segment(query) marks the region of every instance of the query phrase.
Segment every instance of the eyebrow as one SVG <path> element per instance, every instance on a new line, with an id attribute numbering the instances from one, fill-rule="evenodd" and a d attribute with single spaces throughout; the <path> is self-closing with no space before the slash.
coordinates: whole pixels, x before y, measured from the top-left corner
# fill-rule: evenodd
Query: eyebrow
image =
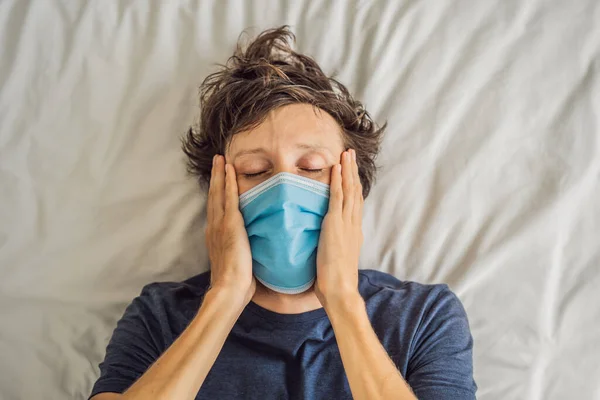
<path id="1" fill-rule="evenodd" d="M 233 161 L 240 156 L 253 154 L 266 153 L 266 150 L 263 148 L 253 148 L 255 149 L 242 150 L 237 153 L 233 156 Z"/>
<path id="2" fill-rule="evenodd" d="M 295 148 L 304 149 L 315 151 L 327 152 L 333 157 L 332 152 L 326 147 L 318 145 L 304 143 L 300 143 L 295 146 Z M 245 155 L 258 154 L 262 154 L 267 153 L 267 150 L 261 147 L 262 148 L 257 148 L 242 150 L 237 153 L 233 156 L 233 160 L 241 156 Z"/>

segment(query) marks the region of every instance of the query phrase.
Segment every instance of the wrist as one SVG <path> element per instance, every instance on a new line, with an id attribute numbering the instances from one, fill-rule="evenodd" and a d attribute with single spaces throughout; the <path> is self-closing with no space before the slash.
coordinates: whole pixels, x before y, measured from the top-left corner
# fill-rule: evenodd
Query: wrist
<path id="1" fill-rule="evenodd" d="M 256 286 L 253 284 L 253 280 L 246 284 L 241 278 L 228 278 L 212 279 L 208 290 L 209 292 L 226 293 L 226 295 L 237 300 L 247 299 L 245 306 L 249 301 L 253 294 Z"/>
<path id="2" fill-rule="evenodd" d="M 208 332 L 219 332 L 228 333 L 231 329 L 243 311 L 246 305 L 237 292 L 223 288 L 210 287 L 205 293 L 200 307 L 190 324 L 190 335 L 202 335 Z"/>
<path id="3" fill-rule="evenodd" d="M 365 303 L 357 288 L 343 291 L 342 290 L 329 293 L 323 296 L 323 306 L 330 317 L 333 315 L 340 315 L 356 313 L 358 311 L 365 311 Z"/>
<path id="4" fill-rule="evenodd" d="M 230 310 L 239 314 L 245 307 L 247 303 L 244 292 L 233 287 L 227 286 L 211 286 L 204 295 L 203 305 L 206 303 L 214 304 L 218 307 L 224 310 Z"/>

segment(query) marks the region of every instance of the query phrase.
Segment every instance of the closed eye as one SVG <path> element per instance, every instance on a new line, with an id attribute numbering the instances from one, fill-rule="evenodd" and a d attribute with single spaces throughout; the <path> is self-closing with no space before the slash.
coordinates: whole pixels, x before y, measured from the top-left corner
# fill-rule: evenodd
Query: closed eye
<path id="1" fill-rule="evenodd" d="M 244 177 L 249 178 L 257 177 L 267 172 L 268 171 L 259 171 L 261 172 L 251 173 L 247 173 L 243 174 Z"/>
<path id="2" fill-rule="evenodd" d="M 266 171 L 261 171 L 254 173 L 245 173 L 242 175 L 246 178 L 251 178 L 258 177 L 268 172 L 268 171 L 264 170 Z M 321 173 L 324 169 L 325 168 L 317 169 L 299 168 L 303 171 L 310 174 L 316 174 Z"/>

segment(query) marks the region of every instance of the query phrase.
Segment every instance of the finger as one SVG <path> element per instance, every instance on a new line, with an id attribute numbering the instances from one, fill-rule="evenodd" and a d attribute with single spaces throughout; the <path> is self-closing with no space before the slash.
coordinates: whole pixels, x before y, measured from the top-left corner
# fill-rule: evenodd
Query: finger
<path id="1" fill-rule="evenodd" d="M 222 218 L 224 211 L 224 193 L 225 189 L 224 174 L 224 161 L 223 156 L 217 155 L 214 168 L 213 187 L 212 201 L 213 205 L 213 219 L 218 219 Z"/>
<path id="2" fill-rule="evenodd" d="M 351 154 L 352 162 L 351 161 L 352 166 L 353 176 L 354 180 L 355 188 L 358 188 L 359 183 L 360 185 L 360 180 L 358 166 L 356 158 L 356 154 L 355 150 L 351 150 Z"/>
<path id="3" fill-rule="evenodd" d="M 225 215 L 230 214 L 239 211 L 239 199 L 237 183 L 236 177 L 235 170 L 234 166 L 230 164 L 226 164 L 225 167 Z"/>
<path id="4" fill-rule="evenodd" d="M 353 221 L 356 223 L 361 223 L 362 219 L 363 212 L 364 206 L 364 199 L 362 193 L 362 188 L 357 188 L 355 192 L 354 210 L 353 215 Z"/>
<path id="5" fill-rule="evenodd" d="M 356 154 L 355 150 L 352 150 L 352 155 L 353 163 L 352 161 L 354 175 L 355 189 L 355 196 L 353 218 L 354 223 L 360 223 L 362 220 L 363 205 L 364 203 L 362 189 L 357 161 L 356 158 Z"/>
<path id="6" fill-rule="evenodd" d="M 337 164 L 332 167 L 331 171 L 330 188 L 330 193 L 329 206 L 328 213 L 341 213 L 342 209 L 343 201 L 343 194 L 341 172 L 341 164 Z"/>
<path id="7" fill-rule="evenodd" d="M 350 151 L 345 151 L 347 152 L 342 153 L 342 177 L 343 199 L 343 206 L 342 213 L 345 220 L 350 220 L 352 216 L 354 200 L 355 197 L 354 192 L 354 181 L 353 176 L 352 163 Z"/>
<path id="8" fill-rule="evenodd" d="M 211 174 L 209 184 L 209 188 L 207 198 L 207 220 L 209 223 L 212 222 L 214 215 L 213 207 L 213 203 L 212 199 L 214 191 L 213 180 L 214 182 L 215 168 L 215 164 L 216 156 L 217 155 L 213 156 L 211 171 Z"/>

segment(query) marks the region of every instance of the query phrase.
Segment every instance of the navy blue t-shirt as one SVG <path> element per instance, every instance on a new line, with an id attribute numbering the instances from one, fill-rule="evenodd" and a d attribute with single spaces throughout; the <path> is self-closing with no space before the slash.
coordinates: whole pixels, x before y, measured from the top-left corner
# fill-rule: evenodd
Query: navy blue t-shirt
<path id="1" fill-rule="evenodd" d="M 351 399 L 351 393 L 331 324 L 323 308 L 300 314 L 278 314 L 250 302 L 239 317 L 195 399 Z M 365 301 L 371 324 L 387 352 L 420 400 L 475 399 L 476 385 L 473 379 L 472 358 L 473 343 L 466 314 L 459 299 L 444 285 L 425 285 L 412 282 L 402 282 L 387 273 L 361 269 L 359 276 L 359 290 Z M 210 273 L 203 273 L 181 283 L 156 283 L 145 286 L 140 296 L 130 304 L 119 322 L 107 347 L 105 359 L 100 365 L 101 375 L 93 388 L 92 395 L 104 392 L 122 393 L 138 379 L 175 340 L 197 313 L 210 280 Z"/>

